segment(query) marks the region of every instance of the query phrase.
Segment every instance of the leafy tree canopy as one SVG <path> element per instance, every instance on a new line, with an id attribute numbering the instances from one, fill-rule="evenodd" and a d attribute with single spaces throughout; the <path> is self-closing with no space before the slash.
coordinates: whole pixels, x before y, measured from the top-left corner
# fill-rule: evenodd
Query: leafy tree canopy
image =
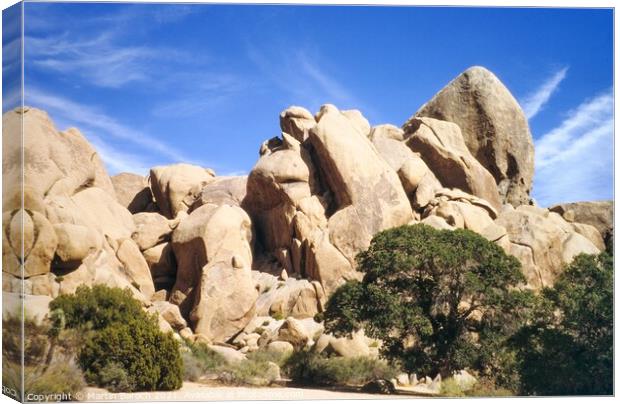
<path id="1" fill-rule="evenodd" d="M 517 259 L 504 253 L 501 247 L 468 230 L 437 230 L 422 223 L 383 231 L 374 237 L 368 249 L 357 256 L 358 269 L 365 273 L 362 282 L 349 282 L 337 290 L 329 299 L 324 316 L 326 327 L 331 332 L 342 334 L 363 328 L 368 335 L 383 341 L 382 353 L 386 358 L 399 362 L 406 370 L 428 375 L 440 373 L 445 377 L 455 370 L 469 367 L 484 370 L 500 368 L 505 359 L 500 348 L 508 337 L 520 327 L 535 299 L 531 293 L 515 288 L 525 281 Z"/>
<path id="2" fill-rule="evenodd" d="M 553 287 L 543 290 L 539 312 L 536 316 L 537 321 L 522 330 L 511 339 L 518 351 L 519 371 L 521 375 L 521 389 L 524 394 L 551 395 L 576 395 L 613 394 L 613 258 L 604 252 L 598 255 L 578 255 L 559 277 Z"/>

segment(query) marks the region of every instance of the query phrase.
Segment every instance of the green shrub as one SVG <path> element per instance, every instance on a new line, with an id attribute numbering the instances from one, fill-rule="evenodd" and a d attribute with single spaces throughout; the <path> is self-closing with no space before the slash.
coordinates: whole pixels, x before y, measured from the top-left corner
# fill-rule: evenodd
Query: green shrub
<path id="1" fill-rule="evenodd" d="M 284 368 L 289 377 L 296 383 L 302 385 L 362 385 L 372 380 L 379 379 L 392 379 L 398 372 L 385 361 L 368 357 L 354 357 L 350 358 L 338 357 L 329 357 L 307 351 L 301 351 L 292 355 L 288 360 Z"/>
<path id="2" fill-rule="evenodd" d="M 543 290 L 541 308 L 537 317 L 537 321 L 523 328 L 511 341 L 516 345 L 522 394 L 545 395 L 613 395 L 613 257 L 604 252 L 598 255 L 578 255 L 558 278 L 553 287 Z"/>
<path id="3" fill-rule="evenodd" d="M 133 389 L 129 391 L 175 390 L 181 387 L 182 364 L 178 344 L 170 334 L 162 334 L 153 318 L 139 318 L 126 323 L 114 323 L 99 331 L 90 339 L 86 343 L 79 355 L 79 363 L 84 371 L 87 381 L 105 387 L 107 382 L 102 379 L 102 373 L 105 369 L 113 364 L 121 367 L 127 373 L 127 383 L 122 385 Z"/>
<path id="4" fill-rule="evenodd" d="M 512 370 L 505 342 L 529 317 L 534 294 L 515 288 L 525 281 L 519 261 L 505 253 L 502 248 L 471 231 L 459 229 L 454 231 L 440 230 L 421 224 L 388 229 L 374 236 L 368 249 L 357 256 L 358 269 L 365 273 L 362 282 L 352 281 L 342 286 L 329 299 L 324 315 L 326 331 L 341 335 L 363 328 L 367 335 L 382 341 L 381 353 L 383 357 L 398 364 L 408 371 L 424 374 L 441 374 L 445 378 L 455 370 L 467 368 L 500 375 L 508 380 L 513 376 L 501 374 L 504 369 Z"/>
<path id="5" fill-rule="evenodd" d="M 143 311 L 140 303 L 133 298 L 130 291 L 99 285 L 92 288 L 82 286 L 78 288 L 75 295 L 63 295 L 50 302 L 54 323 L 59 335 L 63 334 L 62 326 L 81 332 L 85 337 L 77 359 L 88 382 L 117 391 L 134 391 L 173 390 L 181 387 L 183 368 L 178 344 L 171 334 L 162 333 L 157 324 L 156 318 Z"/>
<path id="6" fill-rule="evenodd" d="M 98 330 L 118 322 L 123 323 L 138 318 L 144 318 L 144 313 L 139 302 L 134 298 L 128 289 L 113 288 L 103 285 L 96 285 L 91 288 L 86 286 L 79 286 L 73 295 L 62 295 L 54 299 L 49 305 L 55 321 L 61 321 L 59 317 L 62 316 L 62 320 L 67 328 L 84 328 Z"/>
<path id="7" fill-rule="evenodd" d="M 111 362 L 103 367 L 99 374 L 99 378 L 100 386 L 104 387 L 112 392 L 123 392 L 134 391 L 135 389 L 133 382 L 123 367 L 116 363 Z"/>

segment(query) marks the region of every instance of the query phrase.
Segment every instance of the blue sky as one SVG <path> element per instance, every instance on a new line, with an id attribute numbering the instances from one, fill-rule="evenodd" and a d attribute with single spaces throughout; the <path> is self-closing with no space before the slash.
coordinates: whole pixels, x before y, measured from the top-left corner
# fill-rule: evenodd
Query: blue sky
<path id="1" fill-rule="evenodd" d="M 391 123 L 400 125 L 457 74 L 473 65 L 484 65 L 497 75 L 521 103 L 529 118 L 536 146 L 536 174 L 534 196 L 542 206 L 562 201 L 605 199 L 613 198 L 613 15 L 610 10 L 471 8 L 165 5 L 25 3 L 25 103 L 47 110 L 60 129 L 76 125 L 100 151 L 111 174 L 126 170 L 145 174 L 150 166 L 186 161 L 214 168 L 218 174 L 248 173 L 256 162 L 261 141 L 279 135 L 278 113 L 290 105 L 301 105 L 315 112 L 322 103 L 333 103 L 342 109 L 359 108 L 372 124 Z"/>

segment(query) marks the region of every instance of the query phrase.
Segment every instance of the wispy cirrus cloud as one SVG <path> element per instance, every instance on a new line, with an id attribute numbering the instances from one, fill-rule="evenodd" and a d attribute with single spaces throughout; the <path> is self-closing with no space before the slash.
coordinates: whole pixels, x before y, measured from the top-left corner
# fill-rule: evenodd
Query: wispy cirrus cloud
<path id="1" fill-rule="evenodd" d="M 151 162 L 142 154 L 132 153 L 128 153 L 113 146 L 106 142 L 98 136 L 94 135 L 90 130 L 86 130 L 85 134 L 106 165 L 110 174 L 113 175 L 116 173 L 127 172 L 143 175 L 147 175 L 151 167 L 155 165 Z"/>
<path id="2" fill-rule="evenodd" d="M 521 103 L 525 114 L 528 119 L 531 119 L 539 113 L 567 75 L 568 67 L 564 67 L 556 72 L 550 77 L 537 89 L 525 97 Z"/>
<path id="3" fill-rule="evenodd" d="M 38 5 L 28 9 L 28 22 L 24 45 L 26 64 L 29 68 L 59 73 L 72 81 L 79 77 L 84 84 L 107 88 L 119 88 L 126 85 L 146 82 L 150 87 L 157 86 L 162 77 L 169 76 L 171 72 L 179 71 L 178 66 L 193 65 L 202 67 L 206 59 L 204 51 L 198 55 L 182 51 L 177 46 L 162 46 L 146 39 L 150 30 L 180 22 L 198 9 L 187 5 L 144 5 L 113 6 L 114 13 L 88 15 L 68 21 L 59 20 L 57 14 L 52 24 L 47 23 L 50 17 L 45 8 Z"/>
<path id="4" fill-rule="evenodd" d="M 111 34 L 105 33 L 92 38 L 78 39 L 72 38 L 67 33 L 56 36 L 40 37 L 25 37 L 25 57 L 32 67 L 41 69 L 50 70 L 80 78 L 90 84 L 102 87 L 117 88 L 129 83 L 145 80 L 150 77 L 157 60 L 163 56 L 164 52 L 156 49 L 143 46 L 122 46 L 115 43 Z"/>
<path id="5" fill-rule="evenodd" d="M 613 198 L 613 165 L 614 105 L 613 92 L 609 90 L 591 99 L 585 100 L 574 110 L 568 113 L 568 117 L 557 127 L 543 135 L 535 142 L 536 158 L 536 170 L 534 188 L 534 196 L 542 206 L 562 202 Z"/>
<path id="6" fill-rule="evenodd" d="M 299 49 L 293 52 L 288 49 L 262 49 L 252 46 L 247 47 L 247 56 L 257 67 L 264 77 L 274 84 L 280 89 L 292 95 L 296 104 L 307 105 L 316 108 L 325 103 L 332 103 L 341 108 L 358 108 L 367 113 L 371 109 L 356 96 L 320 63 L 320 57 L 304 49 Z"/>
<path id="7" fill-rule="evenodd" d="M 244 78 L 234 74 L 225 72 L 200 72 L 198 73 L 185 73 L 177 74 L 170 85 L 178 90 L 180 97 L 174 97 L 158 102 L 151 111 L 154 116 L 161 117 L 174 117 L 179 118 L 202 114 L 224 106 L 239 96 L 247 92 L 252 85 Z"/>
<path id="8" fill-rule="evenodd" d="M 104 160 L 114 172 L 123 165 L 141 170 L 156 163 L 168 162 L 182 162 L 197 163 L 169 144 L 165 143 L 154 137 L 123 124 L 92 106 L 83 105 L 64 97 L 49 94 L 37 88 L 29 87 L 26 89 L 25 100 L 26 104 L 46 110 L 53 118 L 62 121 L 68 125 L 77 126 L 86 133 L 92 134 L 89 138 L 101 153 Z M 143 157 L 136 159 L 136 155 L 125 152 L 126 147 L 119 148 L 112 145 L 112 140 L 133 145 L 140 150 Z M 147 164 L 146 155 L 154 163 Z M 141 161 L 140 165 L 134 162 Z"/>

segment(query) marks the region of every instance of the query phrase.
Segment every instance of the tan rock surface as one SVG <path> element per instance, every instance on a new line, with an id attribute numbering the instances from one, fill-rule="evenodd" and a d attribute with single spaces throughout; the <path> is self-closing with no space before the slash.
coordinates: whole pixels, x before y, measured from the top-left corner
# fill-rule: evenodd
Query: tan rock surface
<path id="1" fill-rule="evenodd" d="M 534 288 L 538 289 L 544 286 L 551 286 L 566 264 L 570 263 L 575 255 L 579 253 L 598 253 L 599 251 L 593 243 L 573 230 L 572 226 L 559 215 L 546 209 L 523 205 L 515 209 L 505 209 L 499 216 L 495 223 L 506 229 L 509 242 L 507 252 L 514 255 L 521 261 L 528 285 Z"/>
<path id="2" fill-rule="evenodd" d="M 111 177 L 112 184 L 113 184 L 118 202 L 129 210 L 133 214 L 140 212 L 152 211 L 155 210 L 154 202 L 152 193 L 148 183 L 148 179 L 140 175 L 129 173 L 121 173 Z"/>
<path id="3" fill-rule="evenodd" d="M 529 203 L 529 192 L 531 188 L 534 172 L 534 147 L 527 120 L 520 106 L 510 92 L 493 73 L 482 67 L 476 66 L 468 69 L 452 81 L 416 112 L 415 117 L 428 117 L 452 122 L 460 127 L 466 144 L 471 153 L 492 175 L 497 183 L 503 201 L 516 206 Z"/>
<path id="4" fill-rule="evenodd" d="M 444 187 L 451 188 L 457 188 L 463 191 L 481 198 L 489 202 L 495 209 L 499 209 L 501 205 L 497 186 L 493 177 L 472 155 L 467 148 L 459 127 L 453 123 L 429 118 L 412 118 L 405 128 L 407 138 L 406 143 L 413 151 L 418 153 Z"/>
<path id="5" fill-rule="evenodd" d="M 199 195 L 203 187 L 213 181 L 214 176 L 210 170 L 194 165 L 180 163 L 172 165 L 155 167 L 151 169 L 150 174 L 151 189 L 160 211 L 166 217 L 172 219 L 181 211 L 187 211 L 195 201 Z"/>

